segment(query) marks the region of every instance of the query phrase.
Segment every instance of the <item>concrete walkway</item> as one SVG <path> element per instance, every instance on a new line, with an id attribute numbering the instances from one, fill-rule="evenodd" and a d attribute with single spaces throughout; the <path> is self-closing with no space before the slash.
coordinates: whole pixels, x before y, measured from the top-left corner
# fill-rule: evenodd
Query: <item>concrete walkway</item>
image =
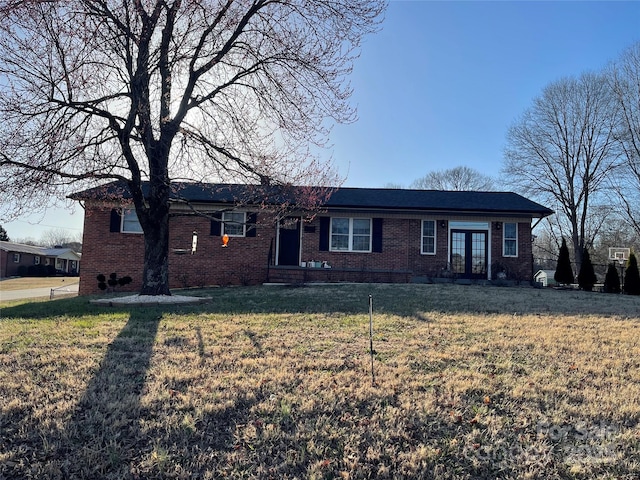
<path id="1" fill-rule="evenodd" d="M 50 297 L 52 288 L 48 287 L 40 287 L 42 288 L 37 288 L 21 290 L 7 290 L 7 291 L 0 289 L 0 301 L 5 301 L 35 298 Z M 66 286 L 54 288 L 54 298 L 61 296 L 68 296 L 77 295 L 79 284 L 78 283 Z"/>

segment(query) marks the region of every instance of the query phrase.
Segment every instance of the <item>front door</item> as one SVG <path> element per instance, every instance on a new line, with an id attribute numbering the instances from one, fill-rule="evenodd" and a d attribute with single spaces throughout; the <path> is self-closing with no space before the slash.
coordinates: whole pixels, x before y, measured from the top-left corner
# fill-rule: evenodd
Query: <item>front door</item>
<path id="1" fill-rule="evenodd" d="M 288 217 L 281 220 L 279 224 L 278 251 L 278 258 L 277 265 L 283 265 L 298 266 L 300 258 L 300 218 L 292 217 Z"/>
<path id="2" fill-rule="evenodd" d="M 450 260 L 452 271 L 462 278 L 487 278 L 487 256 L 488 248 L 486 231 L 451 230 L 451 256 Z"/>

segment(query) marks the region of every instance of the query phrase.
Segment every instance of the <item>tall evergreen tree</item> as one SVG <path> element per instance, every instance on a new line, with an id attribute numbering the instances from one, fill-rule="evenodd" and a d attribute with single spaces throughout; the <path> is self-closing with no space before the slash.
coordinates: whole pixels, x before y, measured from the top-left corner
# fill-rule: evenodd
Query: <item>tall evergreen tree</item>
<path id="1" fill-rule="evenodd" d="M 637 259 L 634 253 L 631 253 L 628 260 L 627 267 L 624 278 L 624 292 L 630 295 L 640 295 L 640 273 L 638 269 Z"/>
<path id="2" fill-rule="evenodd" d="M 573 271 L 571 266 L 570 257 L 569 251 L 565 240 L 563 237 L 561 247 L 559 253 L 556 270 L 554 276 L 555 281 L 561 284 L 572 284 L 574 281 L 574 276 Z"/>
<path id="3" fill-rule="evenodd" d="M 10 239 L 5 229 L 0 224 L 0 241 L 10 241 Z"/>
<path id="4" fill-rule="evenodd" d="M 578 276 L 578 283 L 580 288 L 586 291 L 592 291 L 593 287 L 597 280 L 588 250 L 584 249 L 582 258 L 582 262 Z"/>
<path id="5" fill-rule="evenodd" d="M 606 275 L 604 285 L 604 291 L 607 293 L 621 293 L 620 279 L 616 265 L 614 263 L 610 263 Z"/>

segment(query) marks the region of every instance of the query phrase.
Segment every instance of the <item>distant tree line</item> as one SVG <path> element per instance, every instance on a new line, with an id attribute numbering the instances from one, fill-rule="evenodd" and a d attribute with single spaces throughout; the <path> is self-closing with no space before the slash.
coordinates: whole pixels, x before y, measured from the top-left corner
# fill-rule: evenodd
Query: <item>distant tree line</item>
<path id="1" fill-rule="evenodd" d="M 69 231 L 63 228 L 50 229 L 42 234 L 39 240 L 36 240 L 32 238 L 22 238 L 10 239 L 5 229 L 0 224 L 0 241 L 12 241 L 20 244 L 50 248 L 58 247 L 69 248 L 76 252 L 81 253 L 82 249 L 82 233 L 75 234 L 69 233 Z"/>

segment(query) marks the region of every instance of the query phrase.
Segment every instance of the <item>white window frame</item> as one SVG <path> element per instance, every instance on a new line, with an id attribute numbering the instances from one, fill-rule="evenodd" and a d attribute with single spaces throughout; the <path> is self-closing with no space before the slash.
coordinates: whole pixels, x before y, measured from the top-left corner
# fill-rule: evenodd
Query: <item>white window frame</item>
<path id="1" fill-rule="evenodd" d="M 421 236 L 420 234 L 421 254 L 423 255 L 436 255 L 437 245 L 437 225 L 436 220 L 428 219 L 423 219 L 421 223 Z M 424 232 L 424 226 L 425 222 L 431 222 L 433 225 L 433 251 L 424 251 L 424 241 L 425 237 Z"/>
<path id="2" fill-rule="evenodd" d="M 246 219 L 247 215 L 246 212 L 228 211 L 230 212 L 222 212 L 221 236 L 226 234 L 230 237 L 246 237 Z M 234 227 L 237 226 L 238 220 L 225 220 L 226 215 L 242 215 L 241 226 L 242 230 L 242 234 L 234 233 L 230 233 L 226 231 L 227 227 L 226 223 L 233 224 Z"/>
<path id="3" fill-rule="evenodd" d="M 21 255 L 20 253 L 14 253 L 13 256 L 13 263 L 20 263 Z"/>
<path id="4" fill-rule="evenodd" d="M 503 234 L 503 257 L 509 257 L 514 258 L 518 257 L 518 222 L 503 222 L 502 228 Z M 507 232 L 507 225 L 515 225 L 515 237 L 511 237 L 507 238 L 506 234 Z M 515 242 L 515 254 L 507 254 L 507 241 Z"/>
<path id="5" fill-rule="evenodd" d="M 121 233 L 138 234 L 142 234 L 144 233 L 141 226 L 136 212 L 134 208 L 123 208 L 121 218 Z M 139 228 L 134 229 L 130 229 L 131 226 L 137 225 Z M 133 218 L 135 215 L 135 223 Z M 129 228 L 129 229 L 125 230 L 125 228 Z"/>
<path id="6" fill-rule="evenodd" d="M 371 218 L 353 217 L 332 217 L 331 219 L 329 233 L 329 251 L 334 252 L 368 253 L 372 253 L 373 224 Z M 348 241 L 348 249 L 333 248 L 333 237 L 334 236 L 333 229 L 334 219 L 339 220 L 349 220 Z M 369 232 L 368 236 L 369 240 L 367 250 L 353 250 L 353 244 L 354 236 L 359 237 L 363 237 L 363 234 L 354 234 L 353 227 L 354 220 L 365 220 L 369 222 Z M 345 234 L 335 234 L 338 235 L 347 235 Z"/>
<path id="7" fill-rule="evenodd" d="M 39 265 L 41 263 L 41 259 L 40 256 L 34 256 L 34 265 Z"/>

